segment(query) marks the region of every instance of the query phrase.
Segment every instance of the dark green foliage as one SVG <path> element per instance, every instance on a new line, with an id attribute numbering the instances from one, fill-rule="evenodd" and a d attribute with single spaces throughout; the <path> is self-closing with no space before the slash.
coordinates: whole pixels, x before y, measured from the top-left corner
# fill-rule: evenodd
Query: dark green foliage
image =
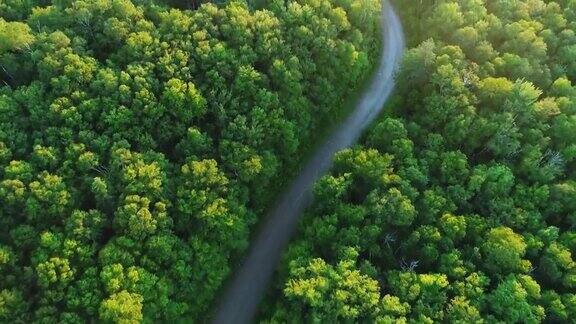
<path id="1" fill-rule="evenodd" d="M 570 322 L 576 317 L 574 305 L 576 284 L 575 239 L 576 181 L 576 94 L 573 50 L 576 46 L 576 1 L 556 1 L 413 0 L 398 1 L 411 42 L 418 45 L 408 51 L 398 77 L 398 106 L 393 115 L 385 117 L 367 134 L 362 145 L 338 153 L 332 172 L 316 184 L 316 200 L 303 219 L 300 234 L 285 256 L 276 287 L 276 301 L 269 303 L 265 315 L 273 322 L 296 320 L 312 322 L 357 321 L 392 323 L 402 322 L 511 323 Z M 353 278 L 340 276 L 340 283 L 326 269 L 337 269 L 346 263 L 350 272 L 359 273 Z M 348 284 L 371 287 L 370 291 L 340 288 Z"/>
<path id="2" fill-rule="evenodd" d="M 348 0 L 333 2 L 325 0 L 271 1 L 262 10 L 253 10 L 247 2 L 233 1 L 219 6 L 201 1 L 105 0 L 1 0 L 0 9 L 0 229 L 0 322 L 79 322 L 97 320 L 108 322 L 172 321 L 182 317 L 200 319 L 246 247 L 250 227 L 262 213 L 282 179 L 295 167 L 308 139 L 335 114 L 345 98 L 367 73 L 375 53 L 379 2 Z M 348 271 L 349 265 L 333 271 Z"/>

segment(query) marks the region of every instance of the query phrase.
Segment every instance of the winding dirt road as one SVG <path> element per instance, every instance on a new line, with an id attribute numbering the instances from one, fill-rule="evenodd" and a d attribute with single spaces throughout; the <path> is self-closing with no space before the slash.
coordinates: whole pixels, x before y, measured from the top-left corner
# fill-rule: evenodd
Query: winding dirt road
<path id="1" fill-rule="evenodd" d="M 290 187 L 280 198 L 278 203 L 268 216 L 267 222 L 251 246 L 246 258 L 225 292 L 213 319 L 213 323 L 224 324 L 248 323 L 252 321 L 258 306 L 267 288 L 280 259 L 282 252 L 288 243 L 297 225 L 299 216 L 311 200 L 313 183 L 320 177 L 327 172 L 331 165 L 335 153 L 342 149 L 350 146 L 356 142 L 364 130 L 378 115 L 394 87 L 394 74 L 402 58 L 405 42 L 401 22 L 388 0 L 383 0 L 381 18 L 383 47 L 378 68 L 369 86 L 362 95 L 351 115 L 336 129 L 319 149 L 293 182 Z"/>

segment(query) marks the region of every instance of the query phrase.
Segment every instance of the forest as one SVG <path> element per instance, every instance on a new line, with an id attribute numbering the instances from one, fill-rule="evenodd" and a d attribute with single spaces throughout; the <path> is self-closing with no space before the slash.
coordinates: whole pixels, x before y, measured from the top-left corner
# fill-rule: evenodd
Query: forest
<path id="1" fill-rule="evenodd" d="M 309 139 L 326 127 L 344 107 L 344 101 L 371 71 L 378 46 L 377 20 L 381 2 L 374 0 L 275 0 L 260 4 L 238 0 L 216 3 L 175 0 L 1 0 L 0 5 L 0 230 L 0 323 L 169 322 L 183 318 L 202 320 L 225 280 L 246 249 L 251 231 L 311 143 Z"/>
<path id="2" fill-rule="evenodd" d="M 298 233 L 285 254 L 274 284 L 261 311 L 260 318 L 264 323 L 352 323 L 572 323 L 576 316 L 576 85 L 576 0 L 396 0 L 395 5 L 401 15 L 410 46 L 398 73 L 395 97 L 387 105 L 385 114 L 371 127 L 358 146 L 338 152 L 331 172 L 315 184 L 315 200 L 302 219 Z"/>

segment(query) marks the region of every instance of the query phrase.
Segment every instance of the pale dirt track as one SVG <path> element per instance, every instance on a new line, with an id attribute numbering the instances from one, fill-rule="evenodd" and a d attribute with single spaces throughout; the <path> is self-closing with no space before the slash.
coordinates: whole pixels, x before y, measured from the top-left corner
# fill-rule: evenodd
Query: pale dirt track
<path id="1" fill-rule="evenodd" d="M 311 190 L 315 181 L 329 170 L 335 153 L 342 149 L 350 146 L 356 142 L 364 130 L 378 115 L 395 86 L 394 75 L 403 55 L 405 43 L 401 22 L 388 0 L 383 0 L 381 17 L 382 31 L 382 47 L 379 65 L 371 81 L 359 100 L 354 111 L 329 137 L 324 144 L 320 146 L 313 156 L 293 181 L 289 188 L 281 197 L 266 219 L 266 223 L 252 244 L 243 263 L 227 287 L 213 319 L 213 323 L 223 324 L 250 323 L 253 319 L 261 299 L 264 295 L 284 249 L 288 243 L 296 227 L 299 216 L 312 199 Z"/>

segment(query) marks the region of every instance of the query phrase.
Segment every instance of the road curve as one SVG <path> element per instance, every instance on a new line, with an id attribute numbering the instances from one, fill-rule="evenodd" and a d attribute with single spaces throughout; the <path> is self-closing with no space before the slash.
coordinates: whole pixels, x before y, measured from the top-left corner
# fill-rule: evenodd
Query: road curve
<path id="1" fill-rule="evenodd" d="M 282 252 L 288 243 L 297 225 L 299 216 L 311 200 L 313 183 L 330 168 L 335 153 L 342 149 L 350 146 L 356 142 L 365 128 L 377 117 L 394 88 L 394 74 L 402 58 L 405 42 L 401 22 L 388 0 L 382 0 L 381 24 L 382 28 L 382 48 L 378 67 L 371 82 L 359 100 L 354 111 L 350 115 L 330 136 L 296 177 L 288 190 L 283 194 L 275 207 L 268 216 L 267 222 L 251 246 L 246 258 L 225 292 L 213 318 L 213 323 L 221 324 L 240 323 L 248 323 L 252 321 L 258 306 L 266 290 L 280 259 Z"/>

